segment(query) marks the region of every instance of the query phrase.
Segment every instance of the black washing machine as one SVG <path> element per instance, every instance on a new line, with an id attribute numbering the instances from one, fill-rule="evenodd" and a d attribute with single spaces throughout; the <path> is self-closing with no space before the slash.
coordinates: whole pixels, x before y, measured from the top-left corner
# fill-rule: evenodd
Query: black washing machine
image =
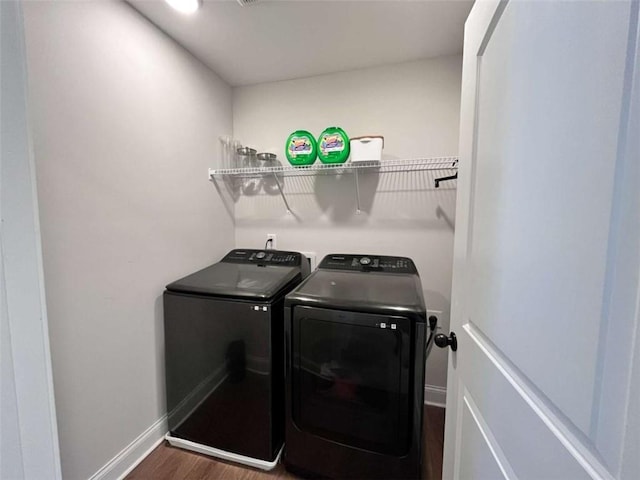
<path id="1" fill-rule="evenodd" d="M 422 471 L 422 428 L 426 334 L 426 311 L 420 279 L 413 261 L 409 258 L 368 255 L 334 255 L 327 255 L 309 278 L 287 296 L 285 302 L 286 382 L 286 424 L 284 462 L 288 470 L 306 476 L 367 479 L 419 479 Z"/>
<path id="2" fill-rule="evenodd" d="M 172 445 L 267 470 L 275 467 L 282 448 L 284 431 L 284 354 L 283 329 L 284 297 L 309 274 L 308 260 L 298 252 L 247 250 L 236 249 L 230 252 L 219 262 L 168 285 L 164 294 L 166 387 L 169 431 L 167 438 Z"/>

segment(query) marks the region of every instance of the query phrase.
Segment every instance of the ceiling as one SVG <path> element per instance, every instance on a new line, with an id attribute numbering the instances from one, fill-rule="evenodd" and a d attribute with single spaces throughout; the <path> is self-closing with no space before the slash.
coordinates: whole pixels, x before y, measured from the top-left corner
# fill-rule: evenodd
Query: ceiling
<path id="1" fill-rule="evenodd" d="M 184 15 L 174 10 L 161 0 L 128 0 L 131 5 L 206 64 L 232 86 L 244 85 L 304 77 L 408 61 L 443 55 L 462 53 L 464 22 L 474 2 L 464 0 L 424 1 L 324 1 L 300 0 L 296 1 L 256 0 L 243 7 L 235 0 L 204 0 L 202 7 L 193 15 Z"/>

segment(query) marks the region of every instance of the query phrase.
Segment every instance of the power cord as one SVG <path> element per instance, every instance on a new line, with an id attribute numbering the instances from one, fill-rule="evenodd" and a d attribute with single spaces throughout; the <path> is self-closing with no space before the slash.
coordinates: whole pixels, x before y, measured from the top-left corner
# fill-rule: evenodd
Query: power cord
<path id="1" fill-rule="evenodd" d="M 432 315 L 428 317 L 429 327 L 432 333 L 436 328 L 437 322 L 438 320 L 436 316 L 434 315 Z"/>
<path id="2" fill-rule="evenodd" d="M 268 238 L 265 243 L 265 247 L 264 248 L 265 250 L 270 249 L 270 247 L 269 245 L 273 243 L 273 239 L 272 238 Z"/>
<path id="3" fill-rule="evenodd" d="M 426 356 L 427 358 L 429 354 L 433 345 L 433 339 L 437 324 L 438 320 L 436 316 L 432 315 L 428 317 L 428 322 L 430 331 L 429 336 L 426 343 Z"/>

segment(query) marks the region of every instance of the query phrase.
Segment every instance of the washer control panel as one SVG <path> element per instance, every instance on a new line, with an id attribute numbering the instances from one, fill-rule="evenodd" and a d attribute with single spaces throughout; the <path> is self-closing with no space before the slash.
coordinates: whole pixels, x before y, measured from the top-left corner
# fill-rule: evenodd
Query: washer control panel
<path id="1" fill-rule="evenodd" d="M 399 257 L 372 255 L 331 254 L 324 257 L 318 268 L 323 269 L 357 271 L 366 271 L 392 273 L 417 274 L 417 270 L 412 260 L 406 257 Z"/>
<path id="2" fill-rule="evenodd" d="M 222 262 L 231 263 L 240 263 L 253 264 L 270 265 L 293 266 L 300 266 L 302 257 L 300 253 L 296 252 L 273 250 L 235 249 L 228 253 L 222 260 Z"/>

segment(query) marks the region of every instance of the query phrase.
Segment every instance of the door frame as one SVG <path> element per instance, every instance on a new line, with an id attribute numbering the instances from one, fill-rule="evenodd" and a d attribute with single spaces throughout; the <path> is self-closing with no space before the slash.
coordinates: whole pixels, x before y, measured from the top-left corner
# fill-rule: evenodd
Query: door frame
<path id="1" fill-rule="evenodd" d="M 24 478 L 41 478 L 62 479 L 46 306 L 34 159 L 30 136 L 27 90 L 27 71 L 22 4 L 15 0 L 0 1 L 2 63 L 1 80 L 2 115 L 0 126 L 1 135 L 0 178 L 0 213 L 2 218 L 0 241 L 0 312 L 3 332 L 2 345 L 7 350 L 2 352 L 3 358 L 10 359 L 9 365 L 3 365 L 2 384 L 2 399 L 11 398 L 8 406 L 3 406 L 3 419 L 11 423 L 10 434 L 3 427 L 2 451 L 13 453 L 8 459 L 3 457 L 3 469 L 10 469 L 12 475 L 20 475 Z"/>

